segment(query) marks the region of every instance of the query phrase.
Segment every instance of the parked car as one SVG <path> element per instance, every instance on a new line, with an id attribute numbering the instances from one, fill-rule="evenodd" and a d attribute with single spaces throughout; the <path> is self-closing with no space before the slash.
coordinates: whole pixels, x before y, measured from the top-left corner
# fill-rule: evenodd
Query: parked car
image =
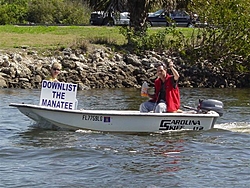
<path id="1" fill-rule="evenodd" d="M 91 13 L 90 22 L 91 25 L 111 25 L 109 26 L 118 25 L 129 25 L 130 19 L 129 14 L 128 12 L 114 13 L 110 13 L 110 15 L 107 13 L 103 11 L 96 11 Z"/>
<path id="2" fill-rule="evenodd" d="M 174 11 L 168 12 L 167 10 L 161 9 L 153 13 L 149 13 L 147 19 L 147 24 L 151 26 L 170 26 L 174 24 L 177 26 L 182 27 L 193 27 L 194 24 L 192 18 L 191 20 L 191 16 L 185 11 Z"/>

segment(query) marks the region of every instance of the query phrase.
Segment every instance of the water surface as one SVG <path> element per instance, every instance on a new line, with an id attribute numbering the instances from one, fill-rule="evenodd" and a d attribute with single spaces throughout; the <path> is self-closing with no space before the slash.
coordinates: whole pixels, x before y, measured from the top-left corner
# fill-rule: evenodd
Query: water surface
<path id="1" fill-rule="evenodd" d="M 150 188 L 167 187 L 250 187 L 249 177 L 250 165 L 250 122 L 249 118 L 250 112 L 250 89 L 193 89 L 181 88 L 181 98 L 182 104 L 195 107 L 198 103 L 198 99 L 204 99 L 211 98 L 223 101 L 225 108 L 224 116 L 217 120 L 214 130 L 198 132 L 176 132 L 161 134 L 153 134 L 139 135 L 103 133 L 79 130 L 75 132 L 55 130 L 46 125 L 38 125 L 22 114 L 15 108 L 7 106 L 13 102 L 39 104 L 40 90 L 0 89 L 0 187 L 103 187 L 146 187 Z M 136 89 L 105 89 L 99 90 L 79 91 L 77 96 L 79 103 L 79 108 L 92 109 L 115 109 L 120 110 L 124 109 L 137 110 L 140 104 L 145 98 L 140 97 L 140 91 Z"/>

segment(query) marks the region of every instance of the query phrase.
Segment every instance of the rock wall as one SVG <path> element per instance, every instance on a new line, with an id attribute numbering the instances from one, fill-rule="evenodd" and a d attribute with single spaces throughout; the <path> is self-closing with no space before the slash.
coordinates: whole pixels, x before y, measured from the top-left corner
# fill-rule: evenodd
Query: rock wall
<path id="1" fill-rule="evenodd" d="M 147 81 L 151 86 L 153 84 L 156 77 L 156 71 L 154 65 L 160 62 L 167 62 L 169 58 L 174 60 L 176 68 L 179 72 L 180 76 L 179 85 L 181 87 L 237 87 L 242 84 L 237 78 L 233 78 L 230 74 L 223 73 L 223 69 L 219 66 L 214 67 L 211 63 L 207 62 L 197 63 L 191 67 L 180 58 L 171 56 L 167 52 L 163 53 L 147 52 L 143 55 L 139 56 L 132 54 L 120 54 L 116 52 L 112 52 L 109 48 L 98 48 L 86 53 L 79 50 L 73 50 L 69 48 L 62 51 L 53 52 L 53 55 L 38 55 L 38 52 L 24 49 L 14 52 L 0 52 L 0 88 L 30 88 L 41 88 L 41 81 L 49 74 L 50 66 L 55 60 L 62 64 L 63 68 L 59 77 L 59 81 L 77 83 L 80 89 L 101 88 L 109 88 L 134 87 L 138 88 L 142 86 L 143 81 Z"/>

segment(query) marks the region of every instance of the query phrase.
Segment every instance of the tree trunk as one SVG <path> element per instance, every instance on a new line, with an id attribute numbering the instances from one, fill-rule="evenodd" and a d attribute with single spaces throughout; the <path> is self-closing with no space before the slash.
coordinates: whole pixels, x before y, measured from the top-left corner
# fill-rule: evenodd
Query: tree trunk
<path id="1" fill-rule="evenodd" d="M 130 27 L 133 32 L 134 35 L 140 36 L 145 34 L 146 28 L 146 20 L 150 6 L 149 5 L 149 0 L 128 0 L 128 7 L 130 14 Z"/>

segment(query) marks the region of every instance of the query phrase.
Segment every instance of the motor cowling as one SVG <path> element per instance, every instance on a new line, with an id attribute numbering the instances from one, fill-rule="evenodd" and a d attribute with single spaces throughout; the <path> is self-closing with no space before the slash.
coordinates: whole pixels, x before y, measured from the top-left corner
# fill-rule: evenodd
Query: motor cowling
<path id="1" fill-rule="evenodd" d="M 217 112 L 220 116 L 222 116 L 224 112 L 224 106 L 222 102 L 218 100 L 211 99 L 208 99 L 204 100 L 199 100 L 199 104 L 197 108 L 198 110 L 198 112 L 205 113 L 207 113 L 209 111 L 213 111 Z"/>

